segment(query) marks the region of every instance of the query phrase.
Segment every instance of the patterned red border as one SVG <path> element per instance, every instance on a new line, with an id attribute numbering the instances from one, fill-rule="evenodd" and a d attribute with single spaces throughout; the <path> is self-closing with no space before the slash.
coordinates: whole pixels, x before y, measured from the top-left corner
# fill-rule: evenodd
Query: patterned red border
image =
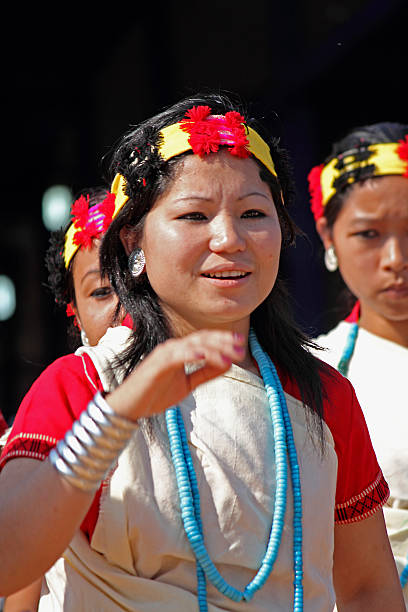
<path id="1" fill-rule="evenodd" d="M 53 447 L 57 444 L 58 440 L 50 436 L 39 434 L 33 434 L 21 433 L 9 440 L 8 440 L 0 459 L 0 470 L 8 460 L 18 457 L 24 457 L 42 460 L 46 458 Z"/>
<path id="2" fill-rule="evenodd" d="M 347 524 L 365 519 L 376 512 L 380 506 L 384 505 L 388 499 L 390 494 L 388 485 L 381 471 L 380 471 L 375 481 L 360 494 L 352 498 L 347 502 L 335 505 L 335 524 Z"/>

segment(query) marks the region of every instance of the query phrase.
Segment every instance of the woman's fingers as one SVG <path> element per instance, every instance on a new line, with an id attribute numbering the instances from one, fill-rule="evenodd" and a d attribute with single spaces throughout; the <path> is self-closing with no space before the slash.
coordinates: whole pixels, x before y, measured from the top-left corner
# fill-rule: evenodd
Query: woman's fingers
<path id="1" fill-rule="evenodd" d="M 231 362 L 227 363 L 229 364 L 223 367 L 219 367 L 208 365 L 207 364 L 194 371 L 188 375 L 190 384 L 190 392 L 200 385 L 213 379 L 227 371 L 231 367 Z"/>
<path id="2" fill-rule="evenodd" d="M 202 330 L 184 337 L 171 339 L 156 347 L 141 363 L 135 370 L 107 399 L 114 410 L 123 415 L 133 419 L 152 416 L 181 401 L 197 386 L 227 371 L 234 361 L 241 361 L 245 356 L 245 337 L 231 332 L 214 330 Z"/>
<path id="3" fill-rule="evenodd" d="M 223 369 L 228 369 L 233 361 L 240 361 L 245 357 L 244 337 L 228 332 L 203 331 L 186 338 L 185 344 L 179 346 L 180 350 L 179 363 L 184 364 L 205 363 L 212 366 Z"/>

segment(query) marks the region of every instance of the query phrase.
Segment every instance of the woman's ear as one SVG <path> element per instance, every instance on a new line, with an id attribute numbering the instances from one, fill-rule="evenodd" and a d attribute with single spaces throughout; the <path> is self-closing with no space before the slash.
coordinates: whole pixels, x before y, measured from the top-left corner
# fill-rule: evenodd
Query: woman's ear
<path id="1" fill-rule="evenodd" d="M 323 243 L 325 250 L 326 250 L 333 245 L 332 232 L 328 225 L 326 217 L 320 217 L 316 222 L 316 229 Z"/>
<path id="2" fill-rule="evenodd" d="M 129 256 L 135 248 L 139 246 L 136 234 L 132 228 L 128 226 L 123 226 L 119 233 L 121 241 L 127 255 Z"/>

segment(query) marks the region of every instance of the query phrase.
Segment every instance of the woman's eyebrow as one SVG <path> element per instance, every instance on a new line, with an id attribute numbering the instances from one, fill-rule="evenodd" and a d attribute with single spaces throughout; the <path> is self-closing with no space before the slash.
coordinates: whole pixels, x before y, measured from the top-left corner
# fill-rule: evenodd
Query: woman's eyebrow
<path id="1" fill-rule="evenodd" d="M 190 194 L 192 195 L 183 196 L 174 199 L 174 202 L 180 202 L 192 200 L 208 201 L 212 201 L 213 199 L 212 197 L 208 197 L 196 194 Z M 264 193 L 256 191 L 252 191 L 237 198 L 237 201 L 240 201 L 249 197 L 254 196 L 259 196 L 271 201 L 271 197 Z"/>
<path id="2" fill-rule="evenodd" d="M 251 192 L 249 192 L 249 193 L 239 197 L 238 200 L 239 201 L 252 196 L 259 196 L 264 198 L 268 200 L 268 201 L 271 200 L 271 197 L 267 194 L 261 192 L 255 191 Z"/>
<path id="3" fill-rule="evenodd" d="M 88 276 L 98 274 L 96 275 L 100 276 L 100 271 L 98 268 L 94 269 L 95 268 L 88 270 L 83 276 L 81 279 L 80 283 L 82 284 L 86 279 Z"/>
<path id="4" fill-rule="evenodd" d="M 367 223 L 377 222 L 381 220 L 381 217 L 376 216 L 378 215 L 372 214 L 374 215 L 366 215 L 362 216 L 354 217 L 350 220 L 350 224 L 353 225 L 357 225 Z"/>

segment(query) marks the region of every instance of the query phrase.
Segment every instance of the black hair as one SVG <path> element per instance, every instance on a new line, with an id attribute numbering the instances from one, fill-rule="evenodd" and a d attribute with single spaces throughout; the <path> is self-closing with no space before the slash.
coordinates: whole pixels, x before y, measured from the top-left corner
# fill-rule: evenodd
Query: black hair
<path id="1" fill-rule="evenodd" d="M 291 166 L 287 152 L 281 147 L 277 138 L 271 138 L 255 120 L 250 117 L 241 101 L 225 95 L 218 94 L 199 94 L 184 99 L 128 131 L 116 144 L 111 154 L 110 179 L 118 172 L 125 177 L 127 184 L 126 193 L 130 198 L 105 235 L 101 249 L 102 273 L 108 275 L 126 311 L 132 317 L 135 330 L 130 348 L 121 356 L 120 363 L 125 369 L 125 376 L 130 373 L 142 357 L 171 336 L 170 326 L 145 273 L 135 281 L 128 269 L 127 257 L 119 236 L 120 228 L 129 227 L 140 237 L 145 218 L 156 199 L 165 189 L 174 176 L 176 166 L 187 153 L 165 161 L 156 153 L 160 130 L 181 120 L 192 106 L 210 106 L 212 114 L 223 114 L 234 109 L 244 116 L 246 124 L 256 129 L 269 146 L 279 180 L 259 163 L 261 177 L 270 187 L 280 221 L 282 233 L 282 248 L 293 244 L 298 230 L 289 216 L 288 209 L 294 197 L 294 184 Z M 264 349 L 286 374 L 298 384 L 303 402 L 309 406 L 322 436 L 323 392 L 318 369 L 324 368 L 308 349 L 314 345 L 296 325 L 290 311 L 289 300 L 285 287 L 279 276 L 271 293 L 251 316 L 251 323 Z"/>
<path id="2" fill-rule="evenodd" d="M 357 160 L 369 159 L 370 153 L 366 147 L 370 145 L 382 143 L 394 143 L 404 139 L 408 132 L 408 124 L 392 122 L 381 122 L 354 128 L 339 140 L 333 143 L 331 152 L 324 163 L 326 164 L 331 160 L 351 151 Z M 323 215 L 326 219 L 328 228 L 332 228 L 346 200 L 355 186 L 371 179 L 377 180 L 382 178 L 373 176 L 374 166 L 369 164 L 364 167 L 345 172 L 337 180 L 335 186 L 336 192 L 325 206 Z M 357 299 L 344 282 L 338 301 L 339 315 L 341 320 L 350 313 Z M 353 182 L 349 182 L 349 177 L 353 177 Z"/>
<path id="3" fill-rule="evenodd" d="M 56 304 L 61 308 L 65 308 L 68 304 L 72 303 L 76 305 L 75 293 L 73 279 L 72 268 L 75 255 L 71 260 L 68 268 L 65 267 L 64 256 L 65 235 L 72 222 L 70 220 L 65 227 L 52 232 L 49 239 L 49 245 L 45 257 L 45 263 L 48 274 L 46 286 L 53 296 Z M 101 202 L 108 195 L 108 190 L 103 186 L 81 190 L 74 199 L 74 201 L 82 195 L 89 196 L 89 208 Z M 75 350 L 81 344 L 79 328 L 74 323 L 73 317 L 70 317 L 67 329 L 69 343 L 72 350 Z"/>

